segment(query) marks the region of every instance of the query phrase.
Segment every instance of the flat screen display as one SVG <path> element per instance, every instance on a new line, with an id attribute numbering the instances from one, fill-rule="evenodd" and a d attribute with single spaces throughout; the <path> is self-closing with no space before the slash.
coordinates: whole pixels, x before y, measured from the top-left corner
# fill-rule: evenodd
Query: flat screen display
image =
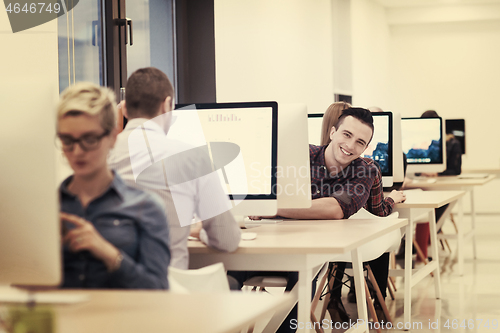
<path id="1" fill-rule="evenodd" d="M 392 112 L 378 112 L 372 114 L 374 122 L 374 129 L 373 138 L 362 155 L 363 157 L 370 158 L 377 162 L 380 167 L 383 176 L 393 176 L 393 147 L 392 138 L 393 134 L 392 125 Z"/>
<path id="2" fill-rule="evenodd" d="M 247 103 L 224 103 L 181 105 L 177 105 L 174 113 L 173 124 L 168 133 L 171 138 L 184 137 L 183 142 L 186 142 L 186 132 L 190 133 L 187 137 L 188 143 L 196 147 L 206 147 L 213 165 L 213 170 L 218 172 L 223 187 L 231 199 L 267 199 L 276 198 L 277 147 L 278 143 L 277 130 L 277 102 L 249 102 Z"/>
<path id="3" fill-rule="evenodd" d="M 319 113 L 315 114 L 308 114 L 308 128 L 309 144 L 317 145 L 318 147 L 321 143 L 322 127 L 323 114 L 322 113 Z"/>
<path id="4" fill-rule="evenodd" d="M 406 155 L 408 164 L 443 164 L 443 146 L 442 142 L 443 138 L 443 133 L 442 118 L 402 118 L 401 124 L 402 138 L 402 145 L 403 151 Z"/>

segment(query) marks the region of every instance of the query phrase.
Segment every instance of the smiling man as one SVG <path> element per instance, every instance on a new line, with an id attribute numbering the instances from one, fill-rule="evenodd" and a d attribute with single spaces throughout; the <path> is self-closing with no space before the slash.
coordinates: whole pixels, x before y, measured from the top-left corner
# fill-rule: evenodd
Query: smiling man
<path id="1" fill-rule="evenodd" d="M 373 119 L 370 111 L 362 108 L 350 108 L 344 110 L 337 124 L 337 128 L 332 127 L 330 134 L 331 142 L 326 146 L 318 146 L 310 145 L 311 186 L 312 194 L 312 207 L 305 209 L 278 209 L 278 215 L 289 218 L 298 219 L 347 219 L 365 205 L 370 195 L 370 191 L 377 171 L 377 167 L 372 160 L 359 158 L 373 137 Z"/>

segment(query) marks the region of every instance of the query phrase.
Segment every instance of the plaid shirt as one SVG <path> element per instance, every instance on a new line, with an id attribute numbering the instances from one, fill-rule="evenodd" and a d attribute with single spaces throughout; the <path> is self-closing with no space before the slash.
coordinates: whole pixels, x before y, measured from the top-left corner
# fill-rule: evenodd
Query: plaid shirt
<path id="1" fill-rule="evenodd" d="M 390 198 L 384 200 L 380 170 L 371 159 L 358 158 L 353 161 L 345 168 L 337 173 L 337 175 L 330 175 L 325 164 L 324 153 L 327 146 L 321 146 L 309 145 L 310 155 L 311 187 L 312 199 L 317 199 L 323 197 L 333 197 L 338 201 L 344 214 L 344 219 L 348 218 L 359 210 L 363 206 L 372 213 L 379 216 L 386 216 L 390 214 L 394 205 L 394 201 Z"/>

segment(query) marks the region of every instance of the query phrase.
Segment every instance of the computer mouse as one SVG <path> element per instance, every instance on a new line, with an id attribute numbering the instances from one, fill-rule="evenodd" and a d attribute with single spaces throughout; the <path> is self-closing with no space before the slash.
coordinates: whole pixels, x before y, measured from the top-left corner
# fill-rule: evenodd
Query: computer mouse
<path id="1" fill-rule="evenodd" d="M 257 235 L 257 233 L 251 232 L 244 232 L 242 233 L 241 234 L 241 239 L 244 240 L 252 240 L 256 239 Z"/>

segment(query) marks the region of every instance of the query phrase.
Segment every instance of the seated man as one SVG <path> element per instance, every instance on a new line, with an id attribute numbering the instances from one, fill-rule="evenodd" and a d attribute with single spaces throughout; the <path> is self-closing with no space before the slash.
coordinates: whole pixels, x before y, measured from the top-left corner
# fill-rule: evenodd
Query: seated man
<path id="1" fill-rule="evenodd" d="M 187 240 L 190 233 L 190 226 L 195 214 L 202 219 L 203 228 L 199 234 L 201 240 L 210 247 L 223 251 L 233 251 L 237 249 L 240 239 L 240 228 L 229 211 L 223 207 L 228 198 L 223 193 L 218 177 L 211 174 L 209 155 L 203 153 L 203 149 L 194 148 L 181 141 L 169 139 L 167 134 L 175 122 L 172 116 L 174 90 L 167 76 L 158 69 L 150 67 L 137 70 L 129 77 L 126 88 L 126 99 L 122 108 L 128 122 L 123 132 L 118 135 L 115 147 L 109 157 L 109 164 L 128 184 L 157 193 L 166 204 L 166 213 L 170 226 L 171 265 L 176 268 L 188 269 L 188 259 Z M 188 129 L 182 129 L 187 135 L 191 135 Z"/>
<path id="2" fill-rule="evenodd" d="M 339 219 L 347 219 L 365 205 L 370 197 L 370 192 L 375 178 L 379 170 L 372 160 L 360 158 L 372 138 L 374 129 L 372 115 L 368 110 L 360 108 L 350 108 L 343 111 L 342 115 L 339 119 L 336 127 L 332 127 L 330 134 L 331 142 L 326 146 L 318 146 L 310 145 L 310 163 L 312 204 L 310 208 L 294 209 L 278 209 L 278 216 L 294 219 L 322 219 L 326 220 Z M 297 316 L 294 309 L 285 321 L 279 332 L 286 332 L 290 326 L 290 320 Z M 285 273 L 292 277 L 291 281 L 296 282 L 296 273 Z M 384 200 L 381 195 L 371 200 Z M 231 272 L 238 280 L 240 274 Z M 287 290 L 294 286 L 289 282 Z M 250 217 L 255 220 L 260 217 Z M 380 204 L 372 201 L 373 205 Z"/>
<path id="3" fill-rule="evenodd" d="M 365 205 L 369 198 L 374 179 L 379 170 L 372 160 L 359 158 L 371 140 L 373 133 L 373 118 L 368 110 L 360 108 L 350 108 L 343 111 L 342 115 L 339 119 L 336 127 L 332 127 L 330 134 L 331 142 L 326 146 L 318 146 L 310 145 L 310 163 L 311 173 L 312 207 L 303 209 L 278 209 L 279 216 L 295 219 L 347 219 Z M 382 196 L 379 200 L 383 200 Z"/>

